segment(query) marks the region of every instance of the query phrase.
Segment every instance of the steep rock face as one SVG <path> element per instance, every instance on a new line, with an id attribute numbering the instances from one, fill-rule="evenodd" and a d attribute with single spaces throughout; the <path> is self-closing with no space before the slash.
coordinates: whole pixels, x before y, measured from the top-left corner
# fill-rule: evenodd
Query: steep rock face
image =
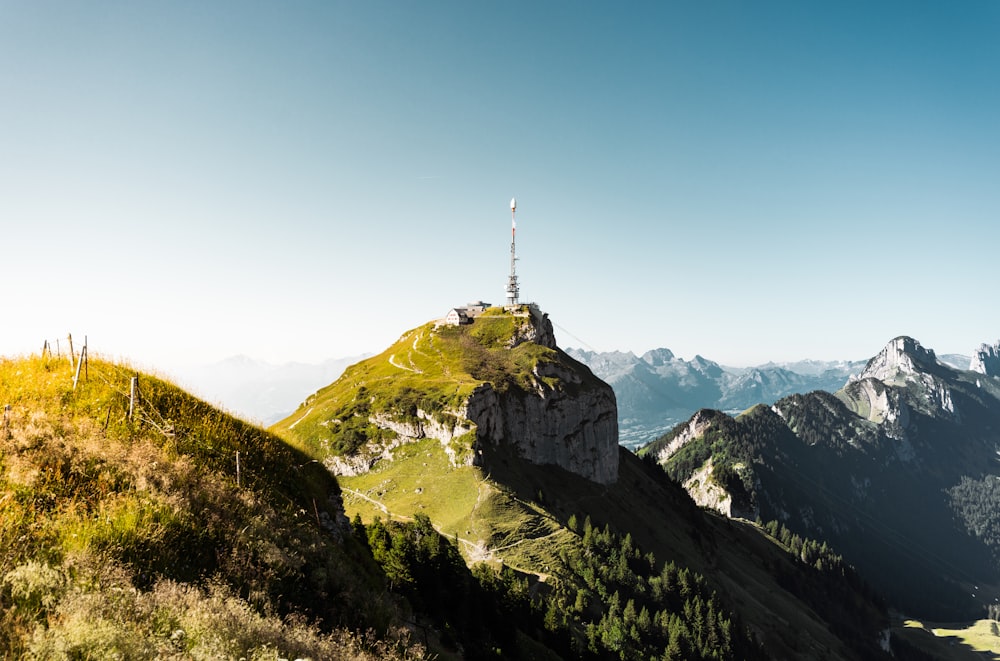
<path id="1" fill-rule="evenodd" d="M 686 424 L 665 446 L 657 451 L 656 456 L 657 463 L 663 463 L 690 441 L 701 437 L 712 425 L 718 413 L 708 410 L 699 410 Z"/>
<path id="2" fill-rule="evenodd" d="M 915 339 L 903 335 L 890 341 L 883 350 L 868 362 L 858 379 L 872 378 L 885 383 L 892 383 L 903 382 L 909 377 L 925 372 L 929 366 L 935 365 L 937 361 L 933 350 L 926 349 Z"/>
<path id="3" fill-rule="evenodd" d="M 540 309 L 532 305 L 526 307 L 526 312 L 520 313 L 521 316 L 528 315 L 530 323 L 517 326 L 509 341 L 505 344 L 509 348 L 513 348 L 525 342 L 532 342 L 553 349 L 557 348 L 553 327 L 547 313 L 543 313 Z"/>
<path id="4" fill-rule="evenodd" d="M 969 370 L 975 372 L 988 376 L 1000 376 L 1000 340 L 992 346 L 983 343 L 978 350 L 973 354 Z"/>
<path id="5" fill-rule="evenodd" d="M 540 383 L 536 391 L 528 393 L 512 389 L 500 393 L 490 384 L 480 385 L 469 399 L 466 409 L 467 418 L 477 427 L 477 443 L 507 444 L 523 458 L 535 464 L 553 464 L 598 483 L 609 484 L 618 480 L 618 430 L 616 401 L 612 388 L 605 383 L 585 385 L 579 372 L 564 364 L 548 364 L 539 376 L 558 378 L 570 387 L 563 390 L 548 389 Z"/>
<path id="6" fill-rule="evenodd" d="M 733 517 L 733 497 L 725 488 L 715 483 L 712 478 L 713 462 L 710 457 L 702 467 L 694 472 L 692 476 L 683 483 L 684 487 L 698 506 L 712 509 L 728 517 Z"/>
<path id="7" fill-rule="evenodd" d="M 842 398 L 857 413 L 876 423 L 884 422 L 904 430 L 907 424 L 906 413 L 898 397 L 893 397 L 886 391 L 889 386 L 905 386 L 920 394 L 921 409 L 930 414 L 959 418 L 948 382 L 948 373 L 952 369 L 938 362 L 934 352 L 923 347 L 913 338 L 902 336 L 891 340 L 881 352 L 870 360 L 863 371 L 841 391 Z"/>

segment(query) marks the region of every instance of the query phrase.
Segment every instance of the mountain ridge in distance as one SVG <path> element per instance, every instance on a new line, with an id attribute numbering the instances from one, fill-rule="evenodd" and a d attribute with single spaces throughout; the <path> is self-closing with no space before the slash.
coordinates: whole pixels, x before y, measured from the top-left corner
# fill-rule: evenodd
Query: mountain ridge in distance
<path id="1" fill-rule="evenodd" d="M 630 352 L 596 352 L 570 348 L 566 352 L 586 364 L 615 389 L 619 408 L 620 442 L 633 450 L 665 433 L 699 409 L 708 408 L 737 412 L 759 403 L 770 403 L 790 394 L 815 390 L 836 391 L 865 366 L 863 360 L 818 361 L 804 360 L 785 363 L 770 362 L 762 365 L 740 368 L 726 367 L 699 355 L 687 362 L 666 348 L 655 349 L 638 356 Z"/>

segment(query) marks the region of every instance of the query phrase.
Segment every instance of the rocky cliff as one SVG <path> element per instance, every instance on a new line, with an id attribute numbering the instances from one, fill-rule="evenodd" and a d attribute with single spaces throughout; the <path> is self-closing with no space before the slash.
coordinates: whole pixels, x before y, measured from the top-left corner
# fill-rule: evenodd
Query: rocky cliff
<path id="1" fill-rule="evenodd" d="M 997 343 L 991 346 L 984 343 L 980 347 L 973 355 L 969 370 L 975 372 L 989 376 L 1000 376 L 1000 340 Z"/>
<path id="2" fill-rule="evenodd" d="M 467 417 L 476 427 L 477 443 L 508 444 L 522 457 L 535 464 L 552 464 L 602 484 L 614 483 L 618 474 L 618 459 L 617 412 L 614 394 L 610 386 L 601 383 L 601 387 L 583 387 L 585 376 L 580 371 L 584 366 L 570 364 L 569 360 L 543 365 L 537 371 L 536 389 L 532 391 L 512 390 L 500 392 L 491 384 L 485 384 L 474 391 L 466 406 Z M 559 388 L 547 386 L 552 378 L 565 387 Z"/>
<path id="3" fill-rule="evenodd" d="M 920 408 L 932 415 L 958 416 L 952 397 L 948 374 L 954 370 L 937 361 L 934 351 L 926 349 L 913 338 L 902 336 L 890 341 L 883 350 L 869 361 L 863 371 L 856 377 L 852 377 L 848 384 L 839 394 L 854 412 L 876 423 L 885 423 L 899 430 L 904 430 L 909 423 L 906 402 L 890 390 L 890 386 L 907 387 L 920 397 L 914 398 Z"/>

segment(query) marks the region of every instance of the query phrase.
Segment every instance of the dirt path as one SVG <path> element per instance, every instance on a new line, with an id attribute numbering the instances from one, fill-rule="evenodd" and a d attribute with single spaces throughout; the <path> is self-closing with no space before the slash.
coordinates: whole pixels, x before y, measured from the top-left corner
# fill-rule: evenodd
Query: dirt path
<path id="1" fill-rule="evenodd" d="M 526 542 L 542 541 L 563 532 L 561 528 L 541 537 L 522 539 L 501 547 L 490 548 L 481 540 L 476 542 L 460 537 L 456 534 L 450 534 L 435 525 L 434 529 L 443 536 L 465 547 L 470 563 L 494 561 L 498 560 L 516 571 L 537 576 L 542 583 L 550 579 L 550 574 L 516 566 L 510 563 L 501 556 L 498 556 L 496 552 L 510 549 Z M 341 486 L 342 491 L 367 501 L 379 509 L 391 519 L 408 522 L 413 521 L 413 517 L 392 513 L 383 502 L 377 500 L 358 490 Z M 482 484 L 480 484 L 480 492 L 477 498 L 477 507 L 482 494 Z"/>

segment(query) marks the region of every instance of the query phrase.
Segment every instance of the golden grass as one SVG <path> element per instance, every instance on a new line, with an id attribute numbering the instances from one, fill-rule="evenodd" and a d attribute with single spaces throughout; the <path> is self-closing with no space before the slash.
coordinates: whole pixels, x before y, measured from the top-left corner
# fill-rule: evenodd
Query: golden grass
<path id="1" fill-rule="evenodd" d="M 970 658 L 973 652 L 980 658 L 1000 659 L 1000 626 L 996 621 L 985 619 L 966 624 L 942 624 L 926 623 L 916 620 L 904 620 L 902 629 L 896 629 L 903 635 L 912 634 L 914 629 L 936 637 L 932 640 L 925 639 L 924 646 L 938 657 L 944 659 L 955 659 Z M 981 656 L 992 652 L 992 656 Z"/>
<path id="2" fill-rule="evenodd" d="M 339 659 L 422 658 L 426 653 L 391 622 L 399 622 L 366 561 L 352 554 L 349 538 L 341 541 L 319 523 L 321 514 L 334 521 L 338 513 L 336 480 L 275 436 L 225 414 L 158 378 L 140 374 L 140 397 L 133 420 L 128 419 L 128 381 L 136 373 L 128 367 L 91 359 L 88 378 L 73 389 L 68 361 L 36 357 L 0 361 L 0 406 L 12 405 L 7 423 L 0 431 L 0 656 L 39 658 L 232 658 L 269 659 L 302 657 Z M 351 623 L 378 623 L 380 636 L 350 630 Z M 244 460 L 239 484 L 233 457 L 238 450 Z"/>

